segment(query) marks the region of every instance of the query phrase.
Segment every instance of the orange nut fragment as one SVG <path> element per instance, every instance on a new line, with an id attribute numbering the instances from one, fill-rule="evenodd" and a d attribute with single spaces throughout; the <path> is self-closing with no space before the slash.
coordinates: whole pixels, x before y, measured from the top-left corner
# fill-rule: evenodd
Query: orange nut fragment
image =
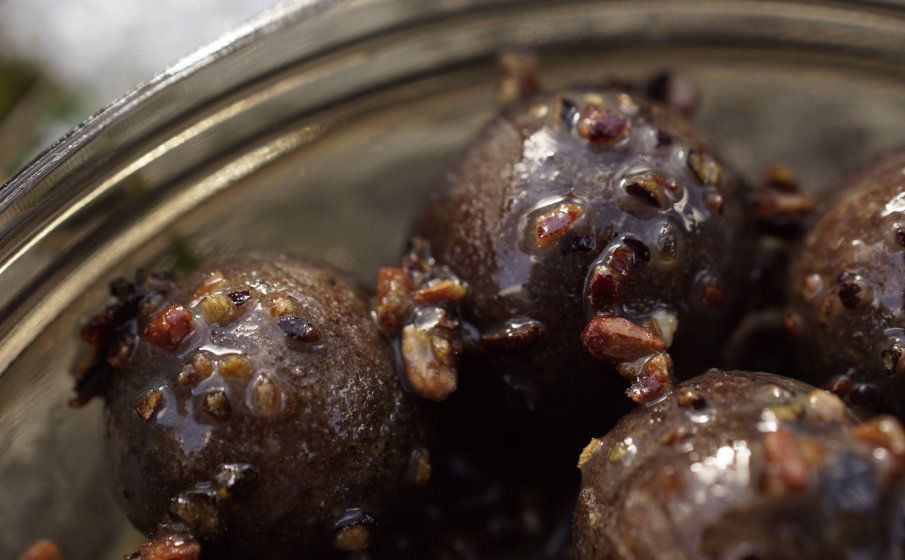
<path id="1" fill-rule="evenodd" d="M 585 328 L 581 336 L 582 343 L 586 350 L 596 358 L 607 361 L 616 362 L 623 362 L 635 360 L 658 351 L 665 349 L 665 342 L 647 329 L 638 325 L 627 319 L 615 316 L 600 316 L 591 320 Z"/>
<path id="2" fill-rule="evenodd" d="M 384 267 L 379 270 L 377 288 L 377 304 L 376 309 L 379 325 L 384 328 L 394 329 L 400 327 L 408 318 L 414 305 L 412 293 L 413 286 L 411 277 L 401 268 Z"/>
<path id="3" fill-rule="evenodd" d="M 798 491 L 805 489 L 809 481 L 809 467 L 801 450 L 794 437 L 786 430 L 780 428 L 773 432 L 766 433 L 763 440 L 763 446 L 768 465 L 767 475 L 778 475 L 778 479 L 787 490 Z"/>
<path id="4" fill-rule="evenodd" d="M 162 349 L 170 351 L 176 350 L 187 336 L 193 331 L 192 314 L 188 309 L 181 305 L 176 304 L 165 307 L 153 315 L 143 333 L 149 343 Z"/>
<path id="5" fill-rule="evenodd" d="M 581 217 L 583 212 L 580 206 L 570 203 L 560 203 L 551 210 L 535 218 L 535 223 L 534 236 L 536 244 L 541 247 L 546 247 L 552 245 L 568 232 Z"/>
<path id="6" fill-rule="evenodd" d="M 187 538 L 172 535 L 153 540 L 139 546 L 139 556 L 140 560 L 196 560 L 200 557 L 201 551 L 201 547 L 198 542 Z"/>
<path id="7" fill-rule="evenodd" d="M 466 288 L 460 281 L 449 279 L 445 279 L 433 283 L 414 292 L 414 299 L 419 304 L 456 303 L 460 302 L 465 296 L 467 292 Z"/>
<path id="8" fill-rule="evenodd" d="M 142 419 L 149 422 L 160 406 L 163 400 L 162 394 L 160 390 L 155 390 L 148 392 L 135 408 L 136 411 Z"/>
<path id="9" fill-rule="evenodd" d="M 19 560 L 61 560 L 62 556 L 59 549 L 55 543 L 48 539 L 41 539 L 32 544 L 20 555 Z"/>

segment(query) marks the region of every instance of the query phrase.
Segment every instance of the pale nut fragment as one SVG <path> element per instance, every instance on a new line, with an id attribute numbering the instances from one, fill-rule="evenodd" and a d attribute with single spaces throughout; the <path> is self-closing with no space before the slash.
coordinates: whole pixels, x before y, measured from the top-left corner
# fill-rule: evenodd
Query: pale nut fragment
<path id="1" fill-rule="evenodd" d="M 250 397 L 251 407 L 255 415 L 261 417 L 271 417 L 280 412 L 283 406 L 283 394 L 271 378 L 267 374 L 262 374 L 252 384 Z"/>
<path id="2" fill-rule="evenodd" d="M 588 445 L 584 447 L 579 457 L 577 467 L 581 470 L 587 462 L 590 461 L 594 454 L 600 446 L 602 442 L 599 438 L 592 438 Z"/>
<path id="3" fill-rule="evenodd" d="M 435 401 L 443 401 L 456 390 L 458 373 L 457 368 L 457 361 L 449 341 L 433 331 L 421 331 L 413 325 L 406 325 L 402 331 L 402 355 L 408 381 L 414 392 L 424 398 Z"/>
<path id="4" fill-rule="evenodd" d="M 237 309 L 232 300 L 225 294 L 216 293 L 205 297 L 202 303 L 202 311 L 208 322 L 224 326 L 232 322 L 235 318 Z"/>
<path id="5" fill-rule="evenodd" d="M 295 311 L 295 306 L 291 299 L 287 297 L 278 295 L 272 298 L 270 304 L 270 315 L 275 318 L 277 318 L 293 314 Z"/>
<path id="6" fill-rule="evenodd" d="M 204 278 L 201 285 L 195 292 L 191 301 L 190 306 L 193 306 L 200 302 L 207 296 L 221 289 L 226 285 L 226 281 L 222 274 L 218 271 L 213 271 Z"/>
<path id="7" fill-rule="evenodd" d="M 810 477 L 810 472 L 808 464 L 801 450 L 794 437 L 786 430 L 779 428 L 775 431 L 766 433 L 763 439 L 764 452 L 768 463 L 765 475 L 769 479 L 765 481 L 766 488 L 773 492 L 781 492 L 785 489 L 794 492 L 801 491 L 807 487 Z"/>
<path id="8" fill-rule="evenodd" d="M 809 410 L 816 414 L 819 418 L 829 421 L 846 421 L 847 417 L 845 413 L 846 409 L 845 403 L 838 396 L 823 389 L 815 389 L 807 395 L 806 400 Z"/>
<path id="9" fill-rule="evenodd" d="M 414 299 L 418 304 L 429 305 L 445 302 L 455 304 L 461 301 L 465 296 L 467 292 L 467 287 L 457 280 L 449 279 L 444 279 L 432 283 L 425 287 L 414 292 Z"/>
<path id="10" fill-rule="evenodd" d="M 354 552 L 367 549 L 371 542 L 371 533 L 365 525 L 361 524 L 355 524 L 340 528 L 335 532 L 333 540 L 333 547 L 338 550 L 346 552 Z"/>
<path id="11" fill-rule="evenodd" d="M 424 447 L 413 451 L 410 461 L 408 477 L 412 485 L 417 486 L 424 486 L 429 482 L 432 470 L 430 459 L 430 451 Z"/>
<path id="12" fill-rule="evenodd" d="M 238 355 L 231 355 L 218 362 L 218 372 L 222 377 L 237 378 L 241 378 L 245 379 L 250 378 L 252 371 L 252 364 L 246 357 Z"/>
<path id="13" fill-rule="evenodd" d="M 666 348 L 664 341 L 647 329 L 634 323 L 627 319 L 616 316 L 602 316 L 593 318 L 583 330 L 581 337 L 582 344 L 589 353 L 596 358 L 612 362 L 622 362 L 633 361 Z"/>

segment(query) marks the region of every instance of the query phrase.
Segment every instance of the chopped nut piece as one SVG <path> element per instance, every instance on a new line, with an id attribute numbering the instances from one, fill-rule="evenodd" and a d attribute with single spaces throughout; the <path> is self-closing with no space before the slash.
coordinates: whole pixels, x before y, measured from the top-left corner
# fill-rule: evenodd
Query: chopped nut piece
<path id="1" fill-rule="evenodd" d="M 204 395 L 202 401 L 202 406 L 205 411 L 219 421 L 224 422 L 230 419 L 231 413 L 231 408 L 225 391 L 221 390 L 213 390 Z"/>
<path id="2" fill-rule="evenodd" d="M 582 343 L 586 350 L 598 359 L 615 362 L 631 361 L 664 349 L 666 345 L 662 340 L 647 329 L 636 324 L 627 319 L 615 316 L 604 316 L 592 319 L 585 328 L 581 336 Z"/>
<path id="3" fill-rule="evenodd" d="M 851 432 L 853 437 L 859 440 L 887 450 L 899 461 L 905 460 L 905 430 L 895 417 L 888 415 L 879 415 L 861 424 L 854 426 Z"/>
<path id="4" fill-rule="evenodd" d="M 882 361 L 887 374 L 899 377 L 905 376 L 905 345 L 900 340 L 892 344 L 885 350 L 881 354 Z"/>
<path id="5" fill-rule="evenodd" d="M 840 421 L 847 420 L 845 403 L 837 396 L 827 391 L 820 389 L 816 389 L 807 395 L 807 399 L 808 407 L 821 418 L 825 420 Z"/>
<path id="6" fill-rule="evenodd" d="M 125 367 L 131 355 L 131 348 L 123 340 L 119 339 L 112 344 L 111 349 L 106 358 L 108 363 L 113 367 L 119 369 Z"/>
<path id="7" fill-rule="evenodd" d="M 584 447 L 581 453 L 578 461 L 577 466 L 580 469 L 590 460 L 601 444 L 601 440 L 597 438 L 592 438 L 588 445 Z"/>
<path id="8" fill-rule="evenodd" d="M 192 314 L 186 307 L 177 304 L 168 306 L 154 314 L 144 331 L 145 337 L 149 343 L 162 349 L 170 351 L 178 349 L 184 339 L 193 331 Z"/>
<path id="9" fill-rule="evenodd" d="M 627 395 L 635 402 L 641 404 L 651 403 L 657 400 L 673 387 L 673 362 L 667 353 L 660 353 L 645 361 L 640 374 L 633 384 L 627 391 Z"/>
<path id="10" fill-rule="evenodd" d="M 194 306 L 207 296 L 224 287 L 226 283 L 226 280 L 220 272 L 214 271 L 207 275 L 198 289 L 193 296 L 190 305 Z"/>
<path id="11" fill-rule="evenodd" d="M 677 404 L 681 407 L 689 407 L 700 410 L 707 406 L 707 401 L 695 391 L 691 389 L 687 389 L 682 391 L 677 398 Z"/>
<path id="12" fill-rule="evenodd" d="M 443 401 L 456 389 L 458 374 L 456 360 L 448 341 L 444 340 L 445 345 L 438 341 L 439 335 L 420 330 L 412 325 L 406 325 L 402 331 L 402 354 L 408 381 L 415 393 L 422 397 L 436 401 Z"/>
<path id="13" fill-rule="evenodd" d="M 662 437 L 661 444 L 668 445 L 681 444 L 686 442 L 691 438 L 692 434 L 688 429 L 682 426 L 676 426 Z"/>
<path id="14" fill-rule="evenodd" d="M 140 560 L 196 560 L 200 557 L 201 551 L 201 547 L 198 542 L 187 538 L 172 535 L 159 538 L 141 545 L 139 548 L 139 556 Z"/>
<path id="15" fill-rule="evenodd" d="M 457 280 L 445 279 L 429 284 L 429 285 L 414 292 L 414 299 L 418 304 L 429 305 L 445 302 L 455 304 L 461 301 L 465 296 L 467 292 L 466 287 Z"/>
<path id="16" fill-rule="evenodd" d="M 283 394 L 273 381 L 268 375 L 262 374 L 255 381 L 251 390 L 251 408 L 256 415 L 262 417 L 270 417 L 275 415 L 282 409 L 283 403 Z"/>
<path id="17" fill-rule="evenodd" d="M 214 478 L 218 498 L 222 500 L 231 499 L 236 492 L 241 493 L 246 486 L 257 478 L 257 471 L 252 465 L 245 463 L 222 463 L 217 468 Z"/>
<path id="18" fill-rule="evenodd" d="M 371 544 L 371 535 L 369 529 L 362 524 L 355 524 L 338 529 L 334 534 L 333 545 L 334 548 L 345 552 L 352 552 L 364 550 Z"/>
<path id="19" fill-rule="evenodd" d="M 384 267 L 379 270 L 377 288 L 377 303 L 376 310 L 378 318 L 378 324 L 382 327 L 392 329 L 399 328 L 408 318 L 411 313 L 413 305 L 412 289 L 414 285 L 411 278 L 403 269 L 388 267 Z"/>
<path id="20" fill-rule="evenodd" d="M 838 297 L 846 308 L 851 309 L 855 308 L 862 300 L 862 289 L 856 282 L 844 282 L 840 287 L 838 293 Z"/>
<path id="21" fill-rule="evenodd" d="M 234 320 L 236 316 L 234 312 L 235 308 L 233 303 L 229 297 L 223 294 L 211 294 L 204 299 L 202 305 L 202 310 L 208 322 L 224 326 L 228 324 Z"/>
<path id="22" fill-rule="evenodd" d="M 500 329 L 482 335 L 479 342 L 485 349 L 502 352 L 521 352 L 530 349 L 546 337 L 546 329 L 541 322 L 528 318 L 510 320 Z"/>
<path id="23" fill-rule="evenodd" d="M 805 413 L 804 408 L 800 402 L 790 402 L 771 406 L 763 411 L 762 416 L 778 421 L 785 422 L 792 422 L 802 417 Z"/>
<path id="24" fill-rule="evenodd" d="M 703 184 L 716 186 L 720 184 L 723 171 L 721 166 L 707 153 L 696 150 L 690 150 L 688 157 L 688 165 Z"/>
<path id="25" fill-rule="evenodd" d="M 617 247 L 607 259 L 607 266 L 623 276 L 627 276 L 634 263 L 634 256 L 631 250 L 624 247 Z"/>
<path id="26" fill-rule="evenodd" d="M 243 378 L 250 378 L 252 371 L 252 367 L 251 363 L 246 357 L 238 355 L 231 355 L 218 362 L 218 372 L 222 377 Z"/>
<path id="27" fill-rule="evenodd" d="M 648 175 L 641 176 L 632 178 L 624 187 L 626 193 L 655 208 L 662 208 L 664 205 L 663 194 L 654 178 Z"/>
<path id="28" fill-rule="evenodd" d="M 499 63 L 504 75 L 498 87 L 497 93 L 498 101 L 501 105 L 506 105 L 519 99 L 524 99 L 538 92 L 537 73 L 538 60 L 535 56 L 527 54 L 509 51 L 500 55 Z"/>
<path id="29" fill-rule="evenodd" d="M 594 270 L 594 274 L 588 286 L 588 297 L 590 301 L 591 307 L 596 313 L 611 311 L 618 301 L 618 288 L 619 284 L 618 277 L 610 270 L 606 266 L 598 265 Z"/>
<path id="30" fill-rule="evenodd" d="M 814 208 L 816 204 L 815 199 L 805 193 L 795 192 L 783 192 L 775 190 L 761 190 L 756 193 L 754 208 L 757 218 L 783 218 L 800 219 L 806 217 Z"/>
<path id="31" fill-rule="evenodd" d="M 413 452 L 410 465 L 409 472 L 411 483 L 416 486 L 423 486 L 428 483 L 431 475 L 430 453 L 428 449 L 418 449 Z"/>
<path id="32" fill-rule="evenodd" d="M 59 549 L 55 543 L 48 539 L 43 539 L 35 542 L 28 547 L 20 556 L 18 560 L 62 560 L 62 556 Z"/>
<path id="33" fill-rule="evenodd" d="M 717 307 L 722 306 L 724 302 L 724 294 L 722 289 L 714 280 L 709 280 L 704 282 L 702 302 L 705 306 Z"/>
<path id="34" fill-rule="evenodd" d="M 594 109 L 579 123 L 578 132 L 580 136 L 593 143 L 611 143 L 617 141 L 625 136 L 629 124 L 626 118 L 613 110 L 607 109 Z"/>
<path id="35" fill-rule="evenodd" d="M 792 491 L 800 491 L 807 487 L 810 476 L 809 467 L 794 437 L 784 429 L 780 428 L 773 432 L 769 432 L 764 435 L 763 444 L 766 459 L 770 464 L 774 465 L 785 488 Z"/>
<path id="36" fill-rule="evenodd" d="M 155 389 L 146 394 L 146 395 L 135 408 L 136 412 L 147 422 L 150 421 L 160 406 L 163 400 L 163 396 L 160 390 Z"/>
<path id="37" fill-rule="evenodd" d="M 710 212 L 716 215 L 720 215 L 723 213 L 724 205 L 724 198 L 717 192 L 713 191 L 707 193 L 705 201 L 707 207 Z"/>
<path id="38" fill-rule="evenodd" d="M 292 300 L 284 296 L 276 296 L 271 300 L 270 307 L 270 312 L 271 316 L 276 318 L 286 316 L 295 312 L 295 307 Z"/>
<path id="39" fill-rule="evenodd" d="M 286 336 L 298 341 L 307 342 L 314 342 L 320 339 L 320 331 L 309 322 L 297 316 L 284 316 L 279 319 L 278 323 L 280 328 Z"/>
<path id="40" fill-rule="evenodd" d="M 534 238 L 537 245 L 541 247 L 547 247 L 554 244 L 568 232 L 583 215 L 583 211 L 581 207 L 575 204 L 563 202 L 559 204 L 551 210 L 540 215 L 535 218 Z"/>

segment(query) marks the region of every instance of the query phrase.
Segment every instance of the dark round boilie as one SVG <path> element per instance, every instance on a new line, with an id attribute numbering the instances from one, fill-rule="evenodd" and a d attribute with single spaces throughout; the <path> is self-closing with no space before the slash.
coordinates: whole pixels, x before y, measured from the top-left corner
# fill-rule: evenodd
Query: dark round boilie
<path id="1" fill-rule="evenodd" d="M 797 338 L 800 367 L 814 382 L 831 384 L 852 405 L 871 410 L 892 412 L 905 419 L 905 279 L 905 148 L 877 159 L 840 181 L 826 205 L 826 209 L 813 225 L 793 258 L 788 282 L 789 300 L 797 322 L 793 331 Z"/>
<path id="2" fill-rule="evenodd" d="M 609 391 L 625 388 L 612 367 L 588 355 L 581 336 L 591 319 L 626 319 L 659 336 L 651 345 L 623 352 L 627 362 L 656 350 L 661 338 L 681 371 L 696 372 L 710 365 L 745 296 L 752 245 L 751 224 L 745 191 L 735 176 L 715 159 L 689 123 L 669 108 L 613 89 L 567 91 L 537 96 L 509 108 L 474 140 L 417 219 L 413 233 L 428 240 L 437 262 L 446 265 L 470 286 L 463 308 L 465 318 L 478 329 L 481 347 L 488 353 L 480 361 L 535 397 L 539 407 L 554 403 L 555 411 L 569 411 Z"/>
<path id="3" fill-rule="evenodd" d="M 348 274 L 312 260 L 276 254 L 230 257 L 211 265 L 177 285 L 152 277 L 153 288 L 123 287 L 122 301 L 143 292 L 136 316 L 119 326 L 108 360 L 118 366 L 109 377 L 105 391 L 107 451 L 116 498 L 132 522 L 145 534 L 185 532 L 201 541 L 205 558 L 298 558 L 366 547 L 375 529 L 391 519 L 407 488 L 424 482 L 429 469 L 423 443 L 418 404 L 401 387 L 392 350 L 371 319 L 367 296 Z"/>
<path id="4" fill-rule="evenodd" d="M 883 559 L 904 557 L 901 526 L 905 492 L 905 431 L 893 416 L 882 416 L 860 424 L 837 396 L 795 380 L 769 374 L 713 371 L 678 385 L 664 401 L 632 412 L 603 438 L 593 440 L 581 455 L 582 485 L 573 522 L 576 560 L 709 559 L 787 560 L 812 559 Z"/>

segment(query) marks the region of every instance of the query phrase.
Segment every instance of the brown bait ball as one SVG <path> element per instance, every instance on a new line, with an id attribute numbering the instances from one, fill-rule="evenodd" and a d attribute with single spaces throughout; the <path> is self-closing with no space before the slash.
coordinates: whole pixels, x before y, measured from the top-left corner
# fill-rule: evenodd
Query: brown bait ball
<path id="1" fill-rule="evenodd" d="M 905 254 L 905 154 L 905 148 L 875 160 L 840 182 L 824 213 L 816 220 L 793 258 L 787 288 L 796 328 L 800 369 L 815 382 L 835 387 L 850 405 L 868 410 L 890 412 L 905 418 Z"/>
<path id="2" fill-rule="evenodd" d="M 599 360 L 621 362 L 620 372 L 636 384 L 630 392 L 639 402 L 654 399 L 668 384 L 650 383 L 646 376 L 670 377 L 663 349 L 667 346 L 680 372 L 697 372 L 713 358 L 746 295 L 753 222 L 742 184 L 712 154 L 686 120 L 667 107 L 615 89 L 567 91 L 536 96 L 513 106 L 491 123 L 469 147 L 416 221 L 415 234 L 427 240 L 438 263 L 448 266 L 470 288 L 462 306 L 464 318 L 475 327 L 487 370 L 504 374 L 516 386 L 537 388 L 538 407 L 551 406 L 560 417 L 625 387 L 613 367 Z"/>
<path id="3" fill-rule="evenodd" d="M 583 479 L 573 524 L 577 560 L 638 560 L 650 558 L 782 560 L 828 558 L 903 558 L 901 524 L 905 494 L 905 430 L 891 415 L 860 423 L 836 396 L 801 382 L 771 374 L 712 371 L 678 385 L 664 400 L 630 414 L 602 439 L 593 439 L 578 459 Z"/>
<path id="4" fill-rule="evenodd" d="M 255 254 L 224 259 L 178 283 L 166 275 L 141 276 L 138 283 L 114 282 L 115 302 L 85 327 L 84 338 L 94 344 L 95 363 L 80 379 L 77 404 L 97 392 L 106 399 L 107 452 L 116 499 L 138 529 L 152 536 L 187 535 L 199 540 L 206 558 L 284 558 L 335 554 L 367 546 L 376 530 L 391 521 L 407 491 L 421 481 L 412 457 L 424 455 L 419 401 L 403 389 L 392 348 L 372 319 L 367 295 L 350 275 L 309 259 L 276 254 Z"/>

